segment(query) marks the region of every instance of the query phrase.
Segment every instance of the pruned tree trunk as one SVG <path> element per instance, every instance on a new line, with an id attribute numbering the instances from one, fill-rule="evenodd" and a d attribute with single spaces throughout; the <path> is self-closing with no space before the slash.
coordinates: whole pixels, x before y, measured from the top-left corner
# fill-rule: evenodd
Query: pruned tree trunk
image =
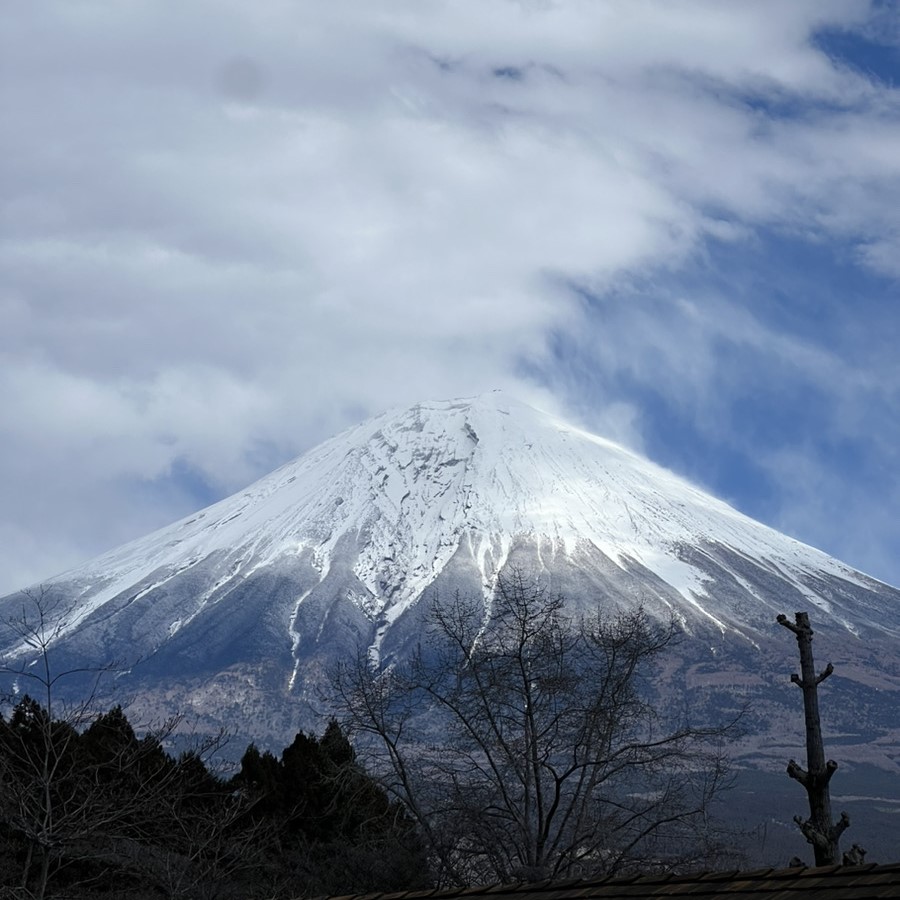
<path id="1" fill-rule="evenodd" d="M 816 675 L 812 647 L 813 632 L 806 612 L 797 612 L 793 624 L 782 614 L 777 617 L 778 623 L 792 631 L 797 638 L 801 663 L 801 674 L 793 673 L 790 681 L 802 688 L 804 702 L 807 756 L 807 766 L 805 770 L 792 758 L 787 765 L 787 773 L 804 787 L 808 795 L 810 814 L 807 820 L 795 815 L 794 820 L 808 841 L 813 846 L 816 866 L 834 865 L 840 862 L 839 843 L 840 836 L 850 823 L 849 817 L 843 811 L 838 823 L 832 823 L 829 783 L 838 766 L 834 759 L 826 762 L 822 736 L 817 693 L 818 685 L 833 673 L 833 667 L 830 662 L 820 674 Z"/>

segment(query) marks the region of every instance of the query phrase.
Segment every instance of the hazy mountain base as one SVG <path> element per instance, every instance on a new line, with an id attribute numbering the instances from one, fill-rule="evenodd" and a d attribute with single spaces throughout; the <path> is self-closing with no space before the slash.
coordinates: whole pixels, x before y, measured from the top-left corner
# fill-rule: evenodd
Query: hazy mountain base
<path id="1" fill-rule="evenodd" d="M 437 597 L 488 596 L 474 542 L 466 538 L 416 602 L 392 620 L 355 573 L 360 546 L 348 536 L 324 576 L 305 551 L 238 578 L 224 579 L 231 563 L 216 553 L 170 579 L 157 572 L 87 615 L 52 651 L 54 670 L 115 662 L 121 669 L 103 684 L 104 702 L 126 702 L 138 721 L 159 720 L 180 712 L 204 731 L 225 727 L 241 739 L 276 748 L 291 740 L 298 729 L 318 729 L 328 714 L 328 672 L 336 662 L 362 650 L 379 657 L 384 666 L 403 659 L 427 639 L 430 610 Z M 787 679 L 798 666 L 794 640 L 774 623 L 777 612 L 811 608 L 819 668 L 832 661 L 836 672 L 821 688 L 825 734 L 840 736 L 844 757 L 897 772 L 900 765 L 900 667 L 894 638 L 876 623 L 892 623 L 891 600 L 900 607 L 900 592 L 876 582 L 851 582 L 831 575 L 811 576 L 809 587 L 783 577 L 773 564 L 752 560 L 716 542 L 679 550 L 704 577 L 700 591 L 680 592 L 636 561 L 614 561 L 586 541 L 568 552 L 558 542 L 522 536 L 511 547 L 503 568 L 520 570 L 566 598 L 572 617 L 601 615 L 642 604 L 650 615 L 665 620 L 674 615 L 684 634 L 667 656 L 655 685 L 662 708 L 690 710 L 712 722 L 746 705 L 745 738 L 737 752 L 743 761 L 755 765 L 802 753 L 802 706 L 800 693 Z M 46 601 L 77 608 L 76 585 L 55 584 Z M 852 631 L 840 623 L 852 610 L 856 624 Z M 197 596 L 213 596 L 201 607 Z"/>
<path id="2" fill-rule="evenodd" d="M 801 692 L 788 681 L 791 664 L 773 655 L 726 640 L 714 648 L 684 636 L 666 655 L 651 685 L 662 713 L 677 718 L 688 715 L 693 721 L 723 722 L 742 709 L 745 736 L 728 748 L 736 768 L 736 785 L 713 813 L 731 828 L 745 829 L 750 836 L 739 840 L 748 865 L 783 865 L 795 855 L 811 861 L 811 853 L 791 817 L 807 813 L 804 791 L 783 772 L 790 757 L 805 762 Z M 844 849 L 857 842 L 869 851 L 869 860 L 887 861 L 900 855 L 896 837 L 900 829 L 900 732 L 893 726 L 897 711 L 884 688 L 838 674 L 845 667 L 852 670 L 859 652 L 889 659 L 890 649 L 867 642 L 849 642 L 835 635 L 817 634 L 822 660 L 834 659 L 839 670 L 821 687 L 822 711 L 827 753 L 841 764 L 833 783 L 835 817 L 846 809 L 854 823 L 843 839 Z M 263 669 L 258 664 L 186 682 L 162 681 L 157 678 L 131 682 L 129 715 L 135 723 L 159 721 L 174 708 L 186 711 L 185 731 L 212 731 L 224 720 L 234 736 L 220 755 L 227 771 L 249 741 L 278 749 L 271 735 L 321 722 L 331 709 L 325 698 L 300 705 L 288 695 L 279 703 L 272 703 L 271 687 L 279 678 L 273 666 Z M 122 680 L 107 682 L 108 697 L 122 699 Z M 785 657 L 796 649 L 787 635 Z M 896 675 L 886 675 L 884 683 L 891 684 Z"/>
<path id="3" fill-rule="evenodd" d="M 747 868 L 767 866 L 786 867 L 795 855 L 809 865 L 813 864 L 813 853 L 793 820 L 794 815 L 809 815 L 805 791 L 782 770 L 769 766 L 764 769 L 744 769 L 737 772 L 734 787 L 713 805 L 712 814 L 747 831 L 743 844 Z M 844 852 L 857 843 L 867 851 L 866 862 L 888 863 L 900 859 L 900 781 L 896 774 L 868 765 L 841 765 L 832 782 L 832 808 L 836 819 L 844 810 L 850 816 L 851 826 L 841 837 L 841 848 Z"/>

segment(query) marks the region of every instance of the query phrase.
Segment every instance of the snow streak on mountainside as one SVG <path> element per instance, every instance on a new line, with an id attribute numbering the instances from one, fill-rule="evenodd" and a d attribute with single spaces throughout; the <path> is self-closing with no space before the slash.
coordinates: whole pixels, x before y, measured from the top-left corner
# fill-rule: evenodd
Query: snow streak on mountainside
<path id="1" fill-rule="evenodd" d="M 750 519 L 674 475 L 623 448 L 496 392 L 473 399 L 427 403 L 372 419 L 334 438 L 231 497 L 42 585 L 52 598 L 59 652 L 69 659 L 143 659 L 131 677 L 143 697 L 156 696 L 160 713 L 185 702 L 217 721 L 241 721 L 251 734 L 287 735 L 298 722 L 298 700 L 312 703 L 331 663 L 360 647 L 385 664 L 403 657 L 422 637 L 431 602 L 458 590 L 490 597 L 498 575 L 512 566 L 566 596 L 574 613 L 641 604 L 654 616 L 675 616 L 699 649 L 682 654 L 687 685 L 761 685 L 759 672 L 777 614 L 806 608 L 838 646 L 863 648 L 863 639 L 900 639 L 900 592 Z M 20 596 L 0 600 L 0 613 L 5 619 L 22 609 Z M 881 667 L 882 689 L 900 689 L 900 673 Z M 13 654 L 22 649 L 13 632 L 0 637 L 0 649 Z M 871 667 L 852 661 L 860 681 L 875 689 Z"/>

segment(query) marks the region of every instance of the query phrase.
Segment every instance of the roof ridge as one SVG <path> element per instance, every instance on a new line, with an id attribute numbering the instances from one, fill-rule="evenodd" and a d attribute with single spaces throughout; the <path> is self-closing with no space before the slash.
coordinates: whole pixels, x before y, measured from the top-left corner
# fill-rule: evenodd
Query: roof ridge
<path id="1" fill-rule="evenodd" d="M 641 893 L 639 888 L 668 884 L 685 886 L 692 883 L 707 885 L 735 881 L 761 883 L 772 880 L 777 883 L 767 895 L 773 895 L 783 889 L 792 890 L 784 883 L 790 880 L 800 881 L 835 878 L 841 880 L 843 888 L 851 888 L 856 881 L 863 888 L 873 877 L 888 876 L 887 886 L 900 885 L 900 861 L 886 864 L 868 863 L 857 865 L 805 866 L 801 867 L 763 868 L 745 871 L 738 870 L 679 873 L 672 872 L 611 874 L 561 879 L 545 879 L 538 882 L 520 882 L 464 887 L 430 888 L 396 892 L 378 892 L 317 899 L 322 900 L 416 900 L 489 896 L 522 895 L 531 899 L 538 895 L 549 893 L 564 897 L 577 891 L 577 896 L 583 900 L 608 896 L 602 889 L 629 886 L 634 889 L 627 892 L 635 897 L 654 895 Z M 813 888 L 813 884 L 798 886 L 797 890 L 805 891 Z M 601 889 L 601 893 L 593 894 L 592 888 Z"/>

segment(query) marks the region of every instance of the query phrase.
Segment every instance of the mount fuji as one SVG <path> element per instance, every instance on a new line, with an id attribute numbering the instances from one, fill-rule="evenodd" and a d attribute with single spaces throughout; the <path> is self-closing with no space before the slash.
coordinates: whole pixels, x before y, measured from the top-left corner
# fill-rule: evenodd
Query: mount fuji
<path id="1" fill-rule="evenodd" d="M 327 672 L 336 660 L 363 649 L 380 666 L 404 659 L 421 640 L 434 599 L 461 592 L 490 599 L 498 578 L 513 568 L 565 598 L 572 614 L 643 606 L 650 616 L 676 621 L 682 636 L 656 681 L 665 701 L 713 714 L 747 705 L 748 734 L 738 754 L 751 766 L 765 766 L 802 753 L 802 713 L 787 676 L 798 665 L 791 635 L 775 624 L 776 614 L 808 610 L 816 632 L 816 656 L 836 666 L 823 700 L 826 739 L 841 743 L 841 756 L 900 773 L 900 591 L 755 521 L 637 454 L 497 392 L 471 399 L 427 403 L 382 415 L 342 433 L 225 500 L 26 591 L 0 599 L 0 622 L 22 618 L 23 596 L 40 597 L 53 636 L 50 651 L 55 670 L 116 659 L 125 667 L 109 686 L 148 719 L 182 711 L 210 729 L 221 725 L 261 743 L 288 742 L 298 728 L 316 727 L 326 713 Z M 0 655 L 27 665 L 30 651 L 15 628 L 0 630 Z"/>

